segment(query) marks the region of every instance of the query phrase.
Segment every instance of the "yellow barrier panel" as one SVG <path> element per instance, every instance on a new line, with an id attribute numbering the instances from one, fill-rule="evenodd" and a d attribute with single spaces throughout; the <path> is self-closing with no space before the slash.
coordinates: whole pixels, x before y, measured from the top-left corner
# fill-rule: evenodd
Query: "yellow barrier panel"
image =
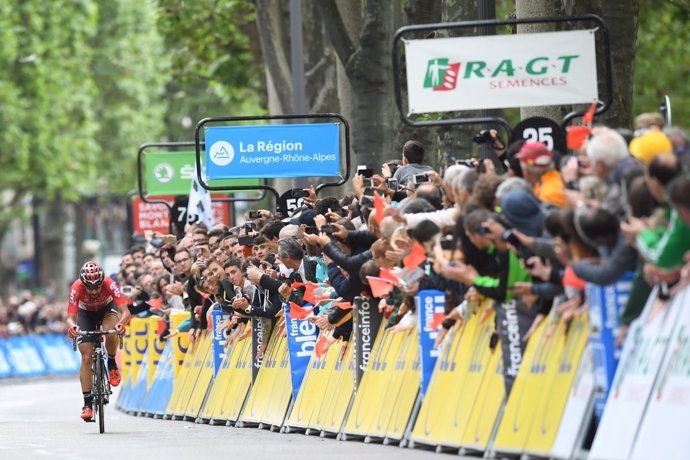
<path id="1" fill-rule="evenodd" d="M 379 333 L 381 338 L 372 350 L 367 367 L 355 396 L 354 404 L 348 416 L 344 431 L 347 435 L 366 436 L 372 431 L 382 403 L 382 396 L 386 394 L 386 385 L 390 375 L 387 371 L 393 366 L 403 339 L 403 334 L 395 334 L 386 330 Z"/>
<path id="2" fill-rule="evenodd" d="M 293 431 L 297 428 L 308 430 L 312 421 L 316 422 L 319 411 L 329 400 L 329 396 L 335 385 L 334 378 L 335 368 L 341 354 L 344 350 L 342 341 L 331 345 L 325 355 L 319 358 L 314 352 L 309 363 L 296 400 L 285 423 L 286 431 Z"/>
<path id="3" fill-rule="evenodd" d="M 179 392 L 177 392 L 177 385 L 175 382 L 173 393 L 173 397 L 168 405 L 169 413 L 174 418 L 181 418 L 184 414 L 188 402 L 206 357 L 207 351 L 210 345 L 209 334 L 205 332 L 199 336 L 195 345 L 192 349 L 192 354 L 188 354 L 184 362 L 184 367 L 179 376 L 184 377 Z"/>
<path id="4" fill-rule="evenodd" d="M 333 379 L 334 385 L 329 399 L 325 399 L 325 404 L 322 405 L 314 422 L 310 424 L 310 428 L 316 430 L 321 430 L 321 434 L 337 435 L 343 426 L 348 409 L 353 396 L 355 376 L 354 341 L 351 339 L 350 343 L 343 344 L 345 351 L 344 357 L 336 362 L 333 374 Z"/>
<path id="5" fill-rule="evenodd" d="M 494 432 L 505 396 L 505 388 L 503 374 L 502 347 L 497 346 L 487 365 L 487 370 L 468 421 L 467 427 L 461 441 L 461 447 L 482 452 L 486 450 Z"/>
<path id="6" fill-rule="evenodd" d="M 190 375 L 190 371 L 195 360 L 196 356 L 199 352 L 199 343 L 197 343 L 195 347 L 191 347 L 185 355 L 182 365 L 178 373 L 174 374 L 173 379 L 173 390 L 166 409 L 166 415 L 171 416 L 176 408 L 182 392 Z M 174 358 L 174 367 L 176 364 L 176 358 Z M 177 345 L 173 342 L 173 348 Z"/>
<path id="7" fill-rule="evenodd" d="M 185 418 L 196 420 L 198 416 L 207 394 L 213 377 L 214 371 L 213 338 L 213 331 L 206 331 L 208 344 L 207 346 L 204 360 L 196 382 L 193 387 L 184 414 Z"/>
<path id="8" fill-rule="evenodd" d="M 134 382 L 138 380 L 139 370 L 143 361 L 148 345 L 150 325 L 146 318 L 133 318 L 128 327 L 132 330 L 131 348 L 132 358 L 130 377 L 131 375 L 131 381 Z"/>
<path id="9" fill-rule="evenodd" d="M 379 334 L 383 338 L 375 344 L 371 357 L 357 392 L 343 432 L 343 438 L 347 439 L 348 435 L 363 436 L 370 438 L 380 438 L 401 439 L 408 421 L 418 392 L 421 376 L 418 369 L 419 349 L 417 331 L 393 333 L 388 329 Z M 394 411 L 399 411 L 395 424 L 396 432 L 388 430 Z M 417 366 L 416 372 L 410 372 Z M 399 419 L 406 419 L 402 423 Z"/>
<path id="10" fill-rule="evenodd" d="M 416 328 L 413 333 L 405 337 L 391 378 L 388 387 L 395 398 L 385 398 L 375 429 L 370 436 L 385 438 L 386 442 L 402 440 L 418 395 L 421 383 L 420 353 L 418 332 Z"/>
<path id="11" fill-rule="evenodd" d="M 484 377 L 490 357 L 489 340 L 494 328 L 492 305 L 488 302 L 459 329 L 455 329 L 442 350 L 438 359 L 412 434 L 412 441 L 435 446 L 440 445 L 459 448 L 461 438 L 465 430 Z"/>
<path id="12" fill-rule="evenodd" d="M 149 317 L 151 318 L 146 318 L 149 323 L 148 350 L 148 363 L 147 371 L 148 369 L 147 382 L 147 390 L 151 388 L 159 362 L 165 346 L 165 342 L 161 342 L 158 337 L 158 333 L 159 323 L 163 321 L 157 317 Z"/>
<path id="13" fill-rule="evenodd" d="M 564 323 L 559 324 L 556 340 L 563 342 L 562 348 L 556 366 L 550 366 L 548 370 L 550 379 L 548 386 L 548 392 L 539 401 L 539 405 L 535 408 L 533 424 L 525 448 L 525 452 L 536 455 L 547 456 L 551 454 L 567 401 L 589 337 L 589 325 L 587 315 L 575 318 L 567 329 Z"/>
<path id="14" fill-rule="evenodd" d="M 189 335 L 185 332 L 183 333 L 179 333 L 169 339 L 172 345 L 173 363 L 174 376 L 178 376 L 182 368 L 189 346 Z M 182 322 L 189 317 L 190 313 L 188 312 L 174 312 L 170 314 L 170 330 L 177 329 Z"/>
<path id="15" fill-rule="evenodd" d="M 549 376 L 546 371 L 557 363 L 563 343 L 546 334 L 548 319 L 540 325 L 535 334 L 528 343 L 520 368 L 507 401 L 505 410 L 500 423 L 493 448 L 496 452 L 518 454 L 523 452 L 527 438 L 531 429 L 535 410 L 540 400 L 548 394 L 547 387 L 549 380 Z"/>
<path id="16" fill-rule="evenodd" d="M 123 389 L 126 385 L 127 380 L 131 374 L 132 360 L 132 345 L 133 339 L 131 326 L 128 325 L 125 335 L 123 338 L 123 347 L 121 351 L 121 363 L 120 367 L 123 385 Z"/>
<path id="17" fill-rule="evenodd" d="M 240 418 L 240 425 L 255 424 L 265 424 L 275 427 L 281 427 L 289 405 L 291 394 L 291 386 L 289 360 L 286 337 L 276 337 L 276 331 L 275 327 L 272 333 L 257 377 L 250 391 L 247 403 Z"/>
<path id="18" fill-rule="evenodd" d="M 207 421 L 212 424 L 216 421 L 220 421 L 220 419 L 213 419 L 213 413 L 219 414 L 221 410 L 226 393 L 230 384 L 230 380 L 232 377 L 232 365 L 234 356 L 239 353 L 241 346 L 236 342 L 226 348 L 218 373 L 212 381 L 208 397 L 200 411 L 199 416 L 202 420 Z"/>
<path id="19" fill-rule="evenodd" d="M 226 420 L 232 424 L 238 420 L 251 385 L 252 369 L 251 339 L 247 338 L 234 345 L 238 349 L 237 353 L 233 353 L 229 366 L 230 370 L 229 383 L 219 412 L 213 411 L 212 416 L 213 420 Z"/>

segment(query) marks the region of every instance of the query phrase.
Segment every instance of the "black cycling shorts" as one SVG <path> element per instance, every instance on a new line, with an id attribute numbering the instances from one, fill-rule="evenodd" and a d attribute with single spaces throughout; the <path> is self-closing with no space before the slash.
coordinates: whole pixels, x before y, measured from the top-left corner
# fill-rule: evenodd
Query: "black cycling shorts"
<path id="1" fill-rule="evenodd" d="M 110 302 L 107 306 L 98 311 L 93 312 L 79 309 L 77 317 L 77 324 L 80 330 L 85 331 L 92 331 L 97 330 L 103 319 L 107 315 L 114 315 L 119 318 L 120 314 L 114 302 Z M 76 343 L 89 342 L 97 342 L 99 338 L 95 336 L 91 337 L 83 337 L 79 336 Z"/>

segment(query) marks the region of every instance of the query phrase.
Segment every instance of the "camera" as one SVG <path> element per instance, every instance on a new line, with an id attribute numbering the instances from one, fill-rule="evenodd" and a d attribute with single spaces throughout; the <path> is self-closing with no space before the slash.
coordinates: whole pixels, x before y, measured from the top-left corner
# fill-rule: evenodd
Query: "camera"
<path id="1" fill-rule="evenodd" d="M 164 243 L 164 241 L 160 238 L 158 236 L 154 236 L 149 242 L 149 244 L 153 247 L 157 249 L 161 247 Z"/>
<path id="2" fill-rule="evenodd" d="M 476 164 L 475 160 L 471 159 L 464 159 L 462 160 L 456 160 L 455 163 L 457 165 L 465 166 L 470 168 L 474 168 L 476 165 Z"/>
<path id="3" fill-rule="evenodd" d="M 413 182 L 414 184 L 418 184 L 425 183 L 430 181 L 430 179 L 429 175 L 425 174 L 417 174 L 413 176 Z"/>
<path id="4" fill-rule="evenodd" d="M 363 185 L 363 187 L 374 187 L 374 182 L 372 178 L 365 178 L 362 183 Z"/>
<path id="5" fill-rule="evenodd" d="M 516 235 L 514 234 L 512 230 L 505 230 L 502 234 L 501 236 L 502 240 L 508 243 L 509 243 L 517 249 L 521 247 L 521 245 L 520 241 Z"/>
<path id="6" fill-rule="evenodd" d="M 335 230 L 332 224 L 326 224 L 321 226 L 321 232 L 329 236 L 333 234 Z"/>
<path id="7" fill-rule="evenodd" d="M 490 130 L 484 129 L 482 130 L 481 130 L 473 137 L 472 141 L 477 144 L 492 144 L 494 141 L 494 139 L 490 132 Z"/>
<path id="8" fill-rule="evenodd" d="M 390 178 L 386 180 L 386 181 L 388 188 L 395 191 L 399 190 L 399 180 Z"/>
<path id="9" fill-rule="evenodd" d="M 249 211 L 248 217 L 250 218 L 248 219 L 257 219 L 261 218 L 261 215 L 259 211 L 257 211 L 251 210 L 253 211 Z"/>
<path id="10" fill-rule="evenodd" d="M 372 177 L 374 172 L 373 169 L 365 165 L 358 165 L 356 171 L 357 171 L 357 175 L 361 175 L 365 178 L 370 178 Z"/>

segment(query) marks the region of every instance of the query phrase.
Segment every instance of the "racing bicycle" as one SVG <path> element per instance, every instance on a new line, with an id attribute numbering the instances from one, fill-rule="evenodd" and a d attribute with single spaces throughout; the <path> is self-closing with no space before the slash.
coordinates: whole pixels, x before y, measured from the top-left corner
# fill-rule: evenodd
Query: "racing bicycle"
<path id="1" fill-rule="evenodd" d="M 86 337 L 96 337 L 97 339 L 94 343 L 92 354 L 92 394 L 94 418 L 92 420 L 94 423 L 97 416 L 99 423 L 99 429 L 100 433 L 104 433 L 105 429 L 104 406 L 108 404 L 109 398 L 112 393 L 107 367 L 107 353 L 104 348 L 103 344 L 105 335 L 117 335 L 118 333 L 115 329 L 107 330 L 102 330 L 99 324 L 99 329 L 91 331 L 77 331 L 77 336 Z M 76 352 L 77 346 L 77 338 L 73 338 L 73 348 Z M 121 349 L 123 344 L 121 337 L 118 343 Z"/>

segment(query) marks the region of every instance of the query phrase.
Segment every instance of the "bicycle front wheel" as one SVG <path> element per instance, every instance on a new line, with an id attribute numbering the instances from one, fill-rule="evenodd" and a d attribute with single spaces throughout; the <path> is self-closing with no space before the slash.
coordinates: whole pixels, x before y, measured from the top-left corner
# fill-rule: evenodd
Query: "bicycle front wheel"
<path id="1" fill-rule="evenodd" d="M 100 356 L 96 360 L 95 365 L 96 369 L 95 376 L 96 384 L 94 387 L 94 408 L 99 420 L 99 429 L 100 433 L 104 433 L 105 429 L 104 412 L 104 403 L 105 373 L 103 363 L 103 361 Z"/>

